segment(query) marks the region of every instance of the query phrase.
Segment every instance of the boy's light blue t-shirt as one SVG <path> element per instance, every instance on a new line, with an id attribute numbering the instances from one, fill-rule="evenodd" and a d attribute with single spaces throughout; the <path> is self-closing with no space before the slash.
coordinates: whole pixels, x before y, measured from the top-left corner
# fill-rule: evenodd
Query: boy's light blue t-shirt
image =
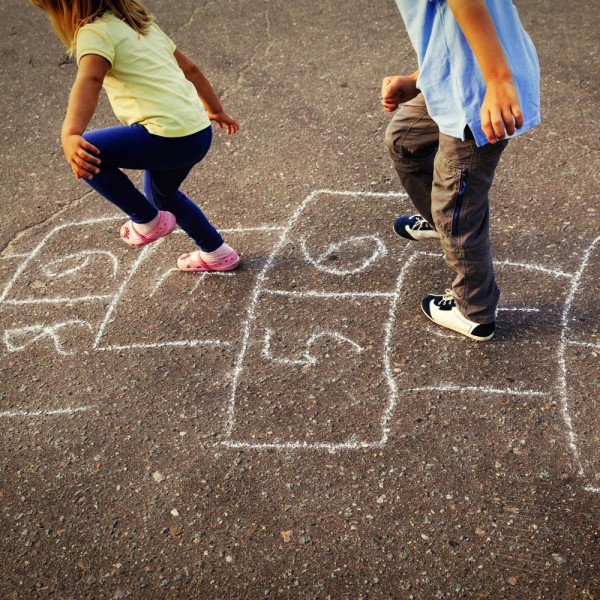
<path id="1" fill-rule="evenodd" d="M 469 126 L 479 147 L 488 143 L 481 126 L 480 111 L 487 87 L 476 59 L 450 8 L 445 0 L 396 0 L 410 39 L 417 55 L 420 72 L 417 84 L 425 99 L 430 116 L 434 119 L 442 133 L 464 140 L 464 127 Z M 539 64 L 534 45 L 522 26 L 515 7 L 510 0 L 485 0 L 505 54 L 509 63 L 518 92 L 525 124 L 513 135 L 520 135 L 540 122 L 539 77 Z"/>

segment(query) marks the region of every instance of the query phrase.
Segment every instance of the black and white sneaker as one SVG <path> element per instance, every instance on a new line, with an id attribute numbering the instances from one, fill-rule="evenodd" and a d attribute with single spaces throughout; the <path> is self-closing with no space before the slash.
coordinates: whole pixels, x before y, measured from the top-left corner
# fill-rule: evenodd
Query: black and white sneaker
<path id="1" fill-rule="evenodd" d="M 477 341 L 488 341 L 493 337 L 495 328 L 495 323 L 483 324 L 479 324 L 470 320 L 463 315 L 458 308 L 450 290 L 446 290 L 444 295 L 427 295 L 422 301 L 421 306 L 423 311 L 428 318 L 435 323 L 459 333 Z"/>
<path id="2" fill-rule="evenodd" d="M 394 224 L 394 231 L 400 236 L 410 240 L 437 239 L 440 237 L 438 232 L 429 224 L 429 222 L 420 215 L 413 215 L 411 216 L 402 216 L 397 218 Z"/>

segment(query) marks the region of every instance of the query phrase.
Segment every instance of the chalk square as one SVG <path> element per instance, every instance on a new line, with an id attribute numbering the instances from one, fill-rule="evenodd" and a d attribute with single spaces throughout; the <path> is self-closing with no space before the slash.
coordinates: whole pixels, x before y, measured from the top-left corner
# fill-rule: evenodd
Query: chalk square
<path id="1" fill-rule="evenodd" d="M 235 443 L 255 445 L 346 445 L 358 447 L 380 443 L 383 435 L 382 424 L 393 393 L 386 375 L 384 338 L 390 307 L 390 299 L 374 298 L 315 298 L 304 296 L 282 296 L 265 294 L 261 298 L 254 317 L 254 325 L 244 360 L 244 366 L 237 383 L 231 440 Z"/>
<path id="2" fill-rule="evenodd" d="M 495 269 L 503 290 L 497 318 L 497 330 L 493 341 L 479 345 L 457 333 L 435 325 L 425 317 L 420 307 L 422 297 L 428 293 L 441 293 L 451 284 L 452 272 L 445 266 L 441 254 L 416 252 L 412 257 L 399 295 L 397 317 L 391 342 L 391 359 L 394 364 L 400 389 L 440 390 L 449 389 L 479 389 L 482 395 L 491 395 L 503 390 L 525 395 L 550 395 L 556 392 L 558 381 L 558 368 L 557 353 L 561 330 L 560 318 L 562 305 L 567 294 L 564 278 L 514 265 L 498 264 Z M 533 370 L 519 364 L 515 357 L 523 354 L 514 350 L 519 347 L 537 367 Z M 454 376 L 449 380 L 441 381 L 438 374 L 440 370 L 448 373 L 448 364 L 454 364 Z M 538 292 L 544 288 L 544 295 Z"/>
<path id="3" fill-rule="evenodd" d="M 51 229 L 33 249 L 21 257 L 15 274 L 3 289 L 0 303 L 40 304 L 105 300 L 117 291 L 120 282 L 135 260 L 135 256 L 130 254 L 118 237 L 118 221 L 113 218 L 102 218 L 89 221 L 62 224 Z"/>
<path id="4" fill-rule="evenodd" d="M 405 194 L 366 194 L 346 192 L 329 192 L 321 191 L 309 196 L 292 220 L 285 237 L 285 241 L 265 274 L 264 287 L 278 290 L 348 292 L 389 292 L 394 289 L 397 274 L 407 244 L 393 232 L 393 221 L 406 202 Z"/>
<path id="5" fill-rule="evenodd" d="M 268 252 L 280 235 L 279 230 L 259 230 L 255 231 L 235 231 L 227 234 L 228 243 L 240 251 L 242 263 L 235 271 L 219 273 L 195 273 L 178 271 L 175 260 L 191 242 L 182 234 L 169 236 L 153 245 L 152 251 L 131 275 L 115 302 L 99 341 L 101 347 L 119 347 L 147 345 L 165 346 L 181 342 L 203 345 L 239 344 L 241 325 L 245 318 L 250 295 L 256 283 L 256 278 L 267 260 Z"/>

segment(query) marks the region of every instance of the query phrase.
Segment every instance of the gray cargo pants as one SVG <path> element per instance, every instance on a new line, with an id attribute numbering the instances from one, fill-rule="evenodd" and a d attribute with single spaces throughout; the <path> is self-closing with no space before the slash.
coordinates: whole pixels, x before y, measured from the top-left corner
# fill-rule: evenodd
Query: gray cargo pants
<path id="1" fill-rule="evenodd" d="M 456 275 L 452 285 L 453 295 L 461 312 L 472 321 L 482 324 L 493 322 L 500 294 L 494 275 L 489 230 L 489 213 L 488 194 L 499 159 L 508 142 L 504 141 L 477 147 L 472 137 L 464 141 L 441 133 L 428 113 L 423 96 L 419 94 L 416 98 L 402 105 L 395 114 L 386 131 L 386 143 L 402 185 L 419 213 L 438 231 L 446 263 Z"/>

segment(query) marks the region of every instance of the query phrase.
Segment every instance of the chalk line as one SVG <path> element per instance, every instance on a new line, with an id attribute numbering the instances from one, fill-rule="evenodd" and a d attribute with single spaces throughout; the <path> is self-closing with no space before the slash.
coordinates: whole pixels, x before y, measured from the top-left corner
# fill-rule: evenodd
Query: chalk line
<path id="1" fill-rule="evenodd" d="M 522 268 L 526 270 L 535 271 L 541 272 L 555 277 L 559 277 L 570 278 L 574 276 L 569 273 L 564 272 L 557 269 L 552 269 L 538 265 L 534 264 L 521 263 L 508 260 L 498 261 L 494 260 L 494 266 L 509 266 Z"/>
<path id="2" fill-rule="evenodd" d="M 82 407 L 58 409 L 43 411 L 29 411 L 25 410 L 5 411 L 0 412 L 0 417 L 24 417 L 53 416 L 68 415 L 89 410 L 95 406 L 82 406 Z"/>
<path id="3" fill-rule="evenodd" d="M 352 298 L 369 297 L 394 298 L 394 292 L 333 292 L 313 290 L 300 290 L 296 291 L 292 290 L 288 291 L 280 290 L 275 290 L 265 288 L 260 292 L 269 295 L 279 296 L 298 297 L 334 298 Z"/>
<path id="4" fill-rule="evenodd" d="M 92 295 L 73 298 L 64 297 L 46 298 L 32 298 L 17 300 L 5 300 L 2 304 L 17 306 L 41 304 L 62 304 L 79 303 L 105 301 L 111 299 L 114 294 L 108 294 L 104 295 Z"/>
<path id="5" fill-rule="evenodd" d="M 549 393 L 530 390 L 520 390 L 509 388 L 497 388 L 482 386 L 463 386 L 448 384 L 442 384 L 444 385 L 432 386 L 414 387 L 407 390 L 412 392 L 433 391 L 459 392 L 474 393 L 523 396 L 545 397 L 551 395 Z"/>
<path id="6" fill-rule="evenodd" d="M 588 263 L 593 249 L 600 240 L 600 236 L 598 236 L 585 251 L 580 267 L 572 278 L 571 285 L 564 305 L 564 309 L 561 316 L 561 330 L 558 351 L 558 360 L 560 372 L 559 377 L 559 395 L 563 419 L 567 429 L 567 435 L 568 441 L 579 475 L 585 478 L 585 474 L 578 447 L 578 440 L 573 425 L 570 413 L 569 404 L 569 399 L 567 385 L 567 372 L 566 357 L 567 337 L 573 301 L 578 290 L 582 275 Z"/>
<path id="7" fill-rule="evenodd" d="M 117 345 L 99 346 L 94 348 L 95 350 L 104 351 L 115 351 L 141 349 L 150 349 L 170 347 L 200 347 L 198 346 L 213 347 L 230 346 L 232 343 L 221 340 L 201 340 L 195 339 L 193 340 L 179 340 L 155 343 L 137 343 L 122 345 Z"/>
<path id="8" fill-rule="evenodd" d="M 596 343 L 581 342 L 579 341 L 572 340 L 568 340 L 567 339 L 566 344 L 570 346 L 575 346 L 584 347 L 592 349 L 600 349 L 600 342 Z"/>
<path id="9" fill-rule="evenodd" d="M 271 450 L 326 450 L 332 452 L 343 450 L 352 450 L 380 448 L 384 446 L 384 442 L 342 442 L 338 443 L 310 442 L 299 441 L 295 442 L 259 442 L 255 443 L 251 442 L 244 442 L 229 440 L 224 440 L 215 444 L 234 449 Z"/>

